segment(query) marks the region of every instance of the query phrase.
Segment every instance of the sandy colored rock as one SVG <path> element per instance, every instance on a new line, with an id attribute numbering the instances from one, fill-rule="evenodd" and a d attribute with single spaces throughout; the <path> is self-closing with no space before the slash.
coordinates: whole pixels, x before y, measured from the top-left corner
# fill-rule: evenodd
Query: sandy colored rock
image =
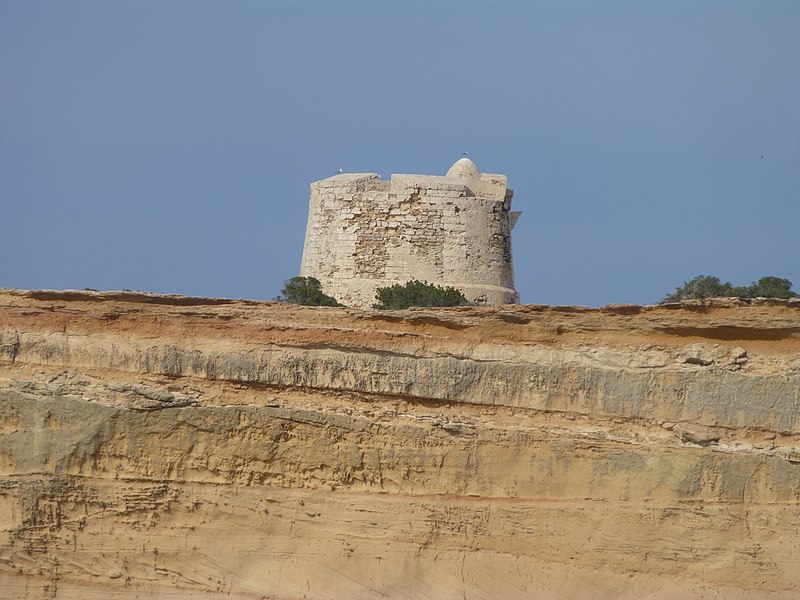
<path id="1" fill-rule="evenodd" d="M 0 302 L 0 598 L 615 598 L 796 598 L 800 590 L 800 398 L 800 303 L 793 301 L 707 301 L 657 307 L 616 306 L 601 308 L 522 306 L 381 312 L 127 293 L 5 291 Z"/>

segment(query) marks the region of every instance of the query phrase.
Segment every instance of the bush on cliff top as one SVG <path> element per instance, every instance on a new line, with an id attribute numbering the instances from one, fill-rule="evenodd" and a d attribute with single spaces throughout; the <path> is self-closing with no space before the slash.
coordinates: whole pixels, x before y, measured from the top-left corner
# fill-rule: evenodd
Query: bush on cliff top
<path id="1" fill-rule="evenodd" d="M 763 277 L 749 286 L 734 286 L 729 282 L 722 283 L 718 277 L 703 275 L 699 275 L 677 288 L 673 293 L 663 298 L 659 303 L 677 302 L 688 299 L 700 299 L 716 297 L 739 297 L 752 298 L 759 297 L 784 299 L 798 297 L 797 293 L 791 291 L 792 282 L 787 279 L 770 276 Z"/>
<path id="2" fill-rule="evenodd" d="M 414 280 L 402 285 L 398 284 L 387 287 L 378 288 L 376 294 L 377 303 L 373 308 L 384 309 L 405 309 L 413 306 L 424 307 L 445 307 L 469 305 L 468 301 L 460 291 L 453 287 L 444 287 Z"/>
<path id="3" fill-rule="evenodd" d="M 280 295 L 275 300 L 306 306 L 343 306 L 332 297 L 327 295 L 322 291 L 320 281 L 313 277 L 294 277 L 285 281 Z"/>

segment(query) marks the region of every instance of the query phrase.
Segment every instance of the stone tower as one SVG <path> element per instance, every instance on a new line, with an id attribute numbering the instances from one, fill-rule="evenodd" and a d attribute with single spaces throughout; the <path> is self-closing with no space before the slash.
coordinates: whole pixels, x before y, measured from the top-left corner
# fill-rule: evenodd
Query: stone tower
<path id="1" fill-rule="evenodd" d="M 510 211 L 513 191 L 507 187 L 507 176 L 481 173 L 475 163 L 467 158 L 460 158 L 444 176 L 394 174 L 388 182 L 373 173 L 345 173 L 312 183 L 307 228 L 300 275 L 319 278 L 325 292 L 348 306 L 367 308 L 376 302 L 376 288 L 405 283 L 413 279 L 458 288 L 470 301 L 491 305 L 519 302 L 514 283 L 510 233 L 520 213 Z"/>

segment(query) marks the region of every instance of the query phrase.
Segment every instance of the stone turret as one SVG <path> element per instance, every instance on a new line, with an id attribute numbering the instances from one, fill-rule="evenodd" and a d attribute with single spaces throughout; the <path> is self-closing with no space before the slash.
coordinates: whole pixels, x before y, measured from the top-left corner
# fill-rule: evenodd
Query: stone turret
<path id="1" fill-rule="evenodd" d="M 482 173 L 473 161 L 465 157 L 457 161 L 444 176 L 394 174 L 388 182 L 373 173 L 349 173 L 336 175 L 312 184 L 307 228 L 300 275 L 319 278 L 325 292 L 348 306 L 369 307 L 374 303 L 376 289 L 416 279 L 460 289 L 470 301 L 491 305 L 519 302 L 514 282 L 510 235 L 519 213 L 510 212 L 513 191 L 507 187 L 507 176 Z"/>

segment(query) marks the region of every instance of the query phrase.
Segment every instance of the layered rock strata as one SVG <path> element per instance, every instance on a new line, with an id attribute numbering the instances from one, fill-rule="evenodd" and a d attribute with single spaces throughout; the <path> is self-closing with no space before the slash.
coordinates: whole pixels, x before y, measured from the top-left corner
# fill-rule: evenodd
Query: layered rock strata
<path id="1" fill-rule="evenodd" d="M 369 311 L 129 293 L 4 291 L 0 303 L 0 597 L 19 598 L 659 598 L 797 598 L 800 591 L 800 305 L 798 301 L 713 301 L 656 307 L 612 306 L 601 309 L 535 306 Z"/>

